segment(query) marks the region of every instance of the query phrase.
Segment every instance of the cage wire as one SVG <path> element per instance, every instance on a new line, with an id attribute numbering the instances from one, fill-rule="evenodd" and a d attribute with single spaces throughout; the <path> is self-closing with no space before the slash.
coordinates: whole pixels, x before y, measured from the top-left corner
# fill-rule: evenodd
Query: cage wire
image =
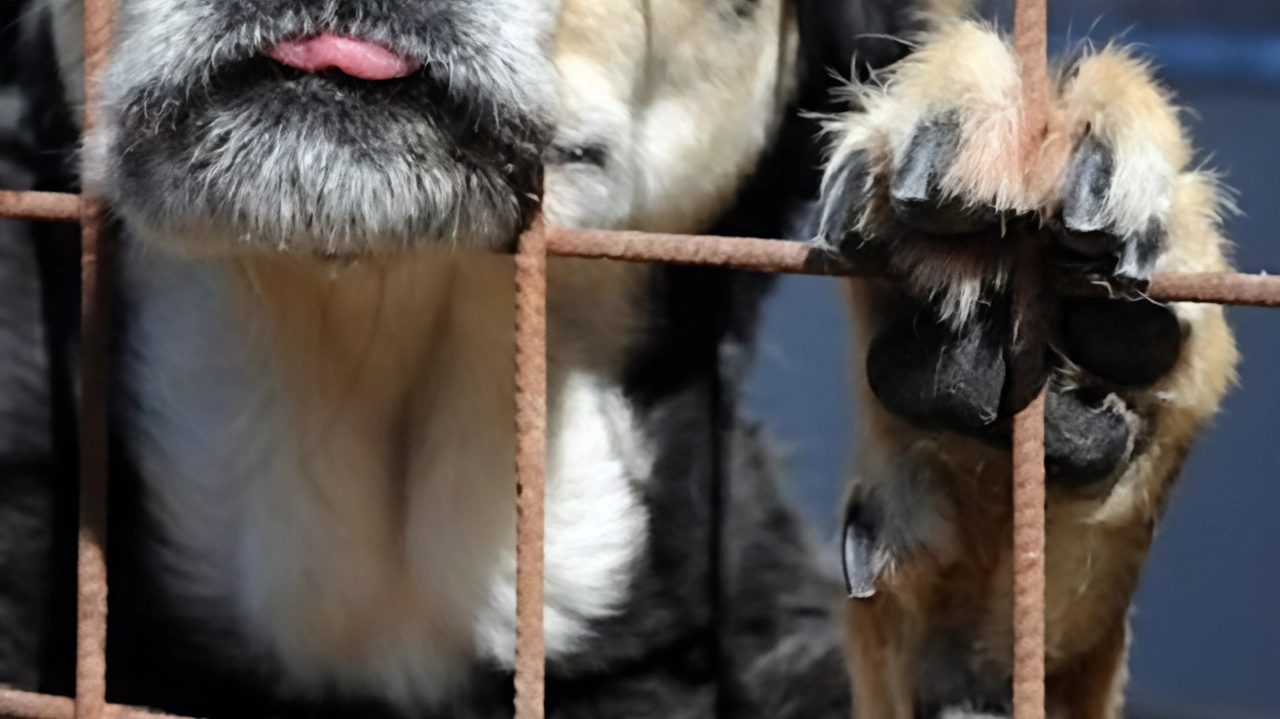
<path id="1" fill-rule="evenodd" d="M 800 243 L 747 238 L 554 228 L 536 219 L 518 240 L 516 254 L 516 368 L 517 630 L 515 666 L 515 716 L 519 719 L 543 719 L 545 688 L 545 651 L 542 620 L 543 514 L 546 423 L 546 266 L 548 256 L 713 266 L 754 272 L 840 276 L 875 276 L 881 274 L 875 265 L 833 256 Z M 78 542 L 76 685 L 74 698 L 0 688 L 0 715 L 17 719 L 156 719 L 170 715 L 106 702 L 107 579 L 105 557 L 106 538 L 108 353 L 112 240 L 105 224 L 104 202 L 88 194 L 0 191 L 0 218 L 81 224 L 81 403 L 79 421 L 81 499 Z M 1015 419 L 1013 437 L 1014 573 L 1014 719 L 1044 719 L 1044 501 L 1044 396 L 1043 389 Z M 1280 307 L 1280 277 L 1232 273 L 1161 273 L 1152 280 L 1147 295 L 1156 301 Z M 1017 0 L 1014 45 L 1022 64 L 1027 153 L 1036 150 L 1043 137 L 1048 99 L 1045 0 Z M 1015 382 L 1033 392 L 1044 384 L 1043 319 L 1034 268 L 1040 251 L 1027 236 L 1015 293 Z M 95 127 L 98 79 L 107 57 L 112 25 L 112 0 L 85 0 L 85 131 Z M 1065 289 L 1078 296 L 1107 290 L 1083 284 Z"/>

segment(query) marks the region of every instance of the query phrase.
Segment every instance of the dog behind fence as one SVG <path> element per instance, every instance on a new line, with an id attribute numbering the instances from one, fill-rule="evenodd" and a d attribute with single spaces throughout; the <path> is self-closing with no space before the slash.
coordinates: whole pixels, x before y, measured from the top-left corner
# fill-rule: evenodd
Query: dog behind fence
<path id="1" fill-rule="evenodd" d="M 543 510 L 546 427 L 546 266 L 548 256 L 707 265 L 759 272 L 843 276 L 877 274 L 877 268 L 834 258 L 798 243 L 741 238 L 669 235 L 553 228 L 536 221 L 519 239 L 516 261 L 517 587 L 516 718 L 541 719 L 544 713 L 545 658 L 542 621 Z M 79 415 L 81 496 L 78 568 L 76 691 L 75 699 L 0 689 L 0 715 L 25 719 L 139 719 L 164 715 L 106 702 L 106 542 L 108 343 L 112 243 L 102 201 L 87 195 L 0 191 L 0 218 L 80 223 L 82 230 L 81 406 Z M 1014 719 L 1044 719 L 1044 403 L 1042 394 L 1015 418 L 1014 445 Z M 1280 307 L 1280 277 L 1227 273 L 1157 274 L 1147 293 L 1154 300 Z M 1024 110 L 1032 114 L 1025 146 L 1030 153 L 1040 144 L 1047 108 L 1045 0 L 1017 1 L 1015 46 L 1023 65 Z M 85 0 L 86 130 L 95 125 L 97 82 L 109 48 L 112 0 Z M 1015 349 L 1040 347 L 1036 330 L 1041 324 L 1032 283 L 1019 290 Z M 1043 353 L 1021 351 L 1018 374 L 1033 392 L 1043 381 Z M 1022 276 L 1037 258 L 1030 247 Z M 1097 293 L 1099 288 L 1077 287 L 1077 294 Z"/>

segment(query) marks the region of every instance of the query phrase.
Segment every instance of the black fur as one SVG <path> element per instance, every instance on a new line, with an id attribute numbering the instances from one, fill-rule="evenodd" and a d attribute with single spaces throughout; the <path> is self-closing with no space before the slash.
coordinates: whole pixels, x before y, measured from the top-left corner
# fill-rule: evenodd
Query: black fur
<path id="1" fill-rule="evenodd" d="M 659 446 L 657 479 L 648 500 L 653 521 L 649 548 L 628 610 L 596 626 L 599 638 L 578 658 L 549 666 L 547 705 L 550 716 L 679 716 L 802 717 L 847 715 L 850 700 L 829 604 L 840 594 L 814 571 L 795 518 L 776 492 L 780 473 L 763 431 L 740 418 L 738 388 L 749 366 L 760 304 L 772 278 L 714 269 L 670 267 L 655 274 L 649 295 L 655 328 L 635 354 L 626 378 L 626 393 L 640 407 Z M 300 705 L 277 698 L 272 675 L 213 659 L 170 608 L 139 548 L 156 540 L 128 454 L 119 441 L 113 443 L 110 545 L 109 700 L 210 718 L 391 716 L 374 697 Z M 905 53 L 905 47 L 888 41 L 851 39 L 907 30 L 905 9 L 890 0 L 849 3 L 801 2 L 803 42 L 802 91 L 775 144 L 714 231 L 724 234 L 803 238 L 817 194 L 821 151 L 814 121 L 796 111 L 829 109 L 830 68 L 849 73 L 855 46 L 861 60 L 878 66 Z M 342 79 L 298 77 L 245 60 L 216 74 L 209 97 L 178 95 L 182 88 L 161 88 L 136 102 L 168 112 L 169 126 L 151 125 L 176 156 L 214 103 L 277 103 L 270 95 L 284 86 L 299 101 L 341 83 Z M 38 678 L 35 687 L 66 694 L 71 692 L 73 565 L 63 551 L 55 575 L 57 626 L 43 636 L 44 663 L 28 652 L 19 663 Z M 69 159 L 72 143 L 46 37 L 40 36 L 24 58 L 37 111 L 43 157 Z M 55 394 L 69 397 L 66 368 L 75 328 L 76 260 L 74 245 L 50 256 L 44 291 L 55 297 L 45 315 L 63 371 L 50 371 Z M 506 716 L 511 714 L 511 676 L 492 667 L 477 666 L 470 687 L 441 710 L 441 715 Z M 474 108 L 455 107 L 430 79 L 373 101 L 400 103 L 406 113 L 425 108 L 443 132 L 475 132 L 452 121 Z M 122 164 L 142 202 L 153 183 L 178 181 L 171 158 L 139 154 Z M 58 421 L 57 443 L 71 460 L 61 485 L 70 499 L 56 503 L 62 531 L 74 526 L 74 422 Z M 521 143 L 540 143 L 535 126 L 517 124 L 491 151 L 525 157 Z M 250 12 L 272 17 L 274 3 L 242 0 L 220 5 L 232 26 Z M 564 148 L 548 160 L 606 164 L 607 148 Z M 45 189 L 73 189 L 66 164 L 42 174 Z M 127 343 L 128 297 L 119 298 L 117 347 Z M 354 107 L 340 122 L 368 129 Z M 503 138 L 504 128 L 481 126 L 487 137 Z M 516 178 L 509 187 L 521 190 L 526 180 Z M 117 394 L 117 412 L 129 400 Z M 246 70 L 233 81 L 230 68 Z"/>
<path id="2" fill-rule="evenodd" d="M 66 693 L 72 690 L 70 667 L 73 655 L 75 607 L 70 587 L 75 575 L 76 461 L 74 419 L 68 368 L 78 305 L 77 230 L 71 225 L 0 220 L 0 385 L 0 683 L 25 689 Z M 8 106 L 19 114 L 0 118 L 0 190 L 49 190 L 70 187 L 64 167 L 74 135 L 66 130 L 60 99 L 60 89 L 46 37 L 24 38 L 25 18 L 20 4 L 8 3 L 0 7 L 0 93 L 17 102 Z"/>

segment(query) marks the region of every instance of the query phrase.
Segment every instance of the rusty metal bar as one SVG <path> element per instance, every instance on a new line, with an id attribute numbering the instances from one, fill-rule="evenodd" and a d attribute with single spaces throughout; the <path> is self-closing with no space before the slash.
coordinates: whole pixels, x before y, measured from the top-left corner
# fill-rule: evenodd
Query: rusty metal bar
<path id="1" fill-rule="evenodd" d="M 36 192 L 20 192 L 0 190 L 0 218 L 24 220 L 50 221 L 75 223 L 80 221 L 80 199 L 78 195 L 62 193 Z"/>
<path id="2" fill-rule="evenodd" d="M 1044 388 L 1043 323 L 1047 320 L 1037 281 L 1042 260 L 1037 237 L 1023 236 L 1024 254 L 1015 300 L 1015 391 L 1022 393 L 1039 386 L 1034 400 L 1015 417 L 1013 427 L 1012 503 L 1013 553 L 1011 562 L 1013 577 L 1013 719 L 1045 719 L 1045 545 Z M 1038 158 L 1048 129 L 1050 90 L 1047 68 L 1047 13 L 1045 0 L 1016 0 L 1014 46 L 1021 66 L 1024 182 L 1032 183 L 1039 168 Z"/>
<path id="3" fill-rule="evenodd" d="M 80 488 L 80 521 L 78 545 L 76 657 L 74 719 L 106 719 L 107 576 L 106 562 L 109 368 L 108 359 L 110 318 L 111 240 L 105 227 L 106 205 L 96 198 L 85 195 L 80 199 L 82 292 L 79 432 Z M 114 11 L 111 0 L 84 0 L 85 132 L 91 131 L 98 123 L 99 79 L 107 61 Z"/>
<path id="4" fill-rule="evenodd" d="M 876 276 L 876 268 L 834 258 L 800 243 L 744 238 L 708 237 L 546 228 L 539 224 L 521 237 L 516 258 L 516 368 L 517 588 L 516 707 L 517 719 L 542 719 L 544 711 L 545 650 L 543 632 L 543 539 L 546 421 L 546 257 L 556 256 L 720 266 L 749 271 L 799 274 Z M 68 194 L 0 191 L 0 217 L 42 221 L 81 222 L 83 239 L 81 465 L 82 490 L 79 562 L 76 699 L 0 689 L 0 714 L 25 719 L 153 719 L 167 715 L 105 702 L 106 570 L 107 355 L 109 316 L 110 243 L 103 229 L 105 209 L 100 200 Z M 1041 719 L 1044 715 L 1044 533 L 1043 392 L 1014 421 L 1015 719 Z M 1280 306 L 1280 278 L 1257 274 L 1162 274 L 1153 281 L 1148 295 L 1156 300 Z M 1022 61 L 1028 153 L 1038 146 L 1048 109 L 1043 0 L 1018 0 L 1015 45 Z M 106 57 L 111 25 L 111 0 L 85 0 L 86 130 L 96 124 L 97 81 Z M 1024 317 L 1036 310 L 1027 299 Z"/>
<path id="5" fill-rule="evenodd" d="M 546 287 L 547 231 L 539 219 L 520 239 L 515 260 L 515 355 L 517 543 L 517 612 L 515 662 L 515 719 L 542 719 L 544 715 L 545 673 L 545 653 L 543 623 L 544 507 L 547 389 L 546 336 Z"/>
<path id="6" fill-rule="evenodd" d="M 75 701 L 71 698 L 0 688 L 0 716 L 16 719 L 75 719 Z M 127 705 L 107 704 L 104 709 L 104 719 L 187 719 Z"/>
<path id="7" fill-rule="evenodd" d="M 1014 681 L 1013 685 L 1014 719 L 1044 718 L 1045 714 L 1045 496 L 1044 423 L 1045 395 L 1043 389 L 1028 407 L 1015 416 L 1013 431 L 1013 516 L 1014 536 L 1012 562 L 1014 590 Z"/>
<path id="8" fill-rule="evenodd" d="M 764 239 L 563 228 L 547 228 L 547 255 L 552 256 L 718 266 L 754 272 L 811 275 L 877 277 L 882 273 L 871 263 L 857 264 L 813 250 L 803 243 Z M 1280 275 L 1232 273 L 1161 273 L 1154 278 L 1147 295 L 1155 300 L 1165 302 L 1193 302 L 1270 307 L 1280 306 Z M 79 222 L 79 196 L 74 194 L 0 191 L 0 218 L 24 220 Z M 1062 289 L 1072 295 L 1106 295 L 1107 289 L 1082 285 Z"/>
<path id="9" fill-rule="evenodd" d="M 815 250 L 805 243 L 763 239 L 713 236 L 694 236 L 637 232 L 558 228 L 548 228 L 547 251 L 552 256 L 718 266 L 741 270 L 774 273 L 854 276 L 879 274 L 871 265 L 857 265 L 823 251 Z"/>
<path id="10" fill-rule="evenodd" d="M 74 719 L 74 701 L 68 698 L 7 689 L 0 687 L 0 716 L 8 717 L 12 719 Z"/>
<path id="11" fill-rule="evenodd" d="M 80 443 L 80 525 L 78 542 L 76 684 L 75 719 L 99 719 L 104 715 L 105 699 L 107 586 L 106 567 L 107 419 L 108 379 L 107 352 L 109 341 L 109 268 L 104 266 L 109 262 L 110 241 L 102 227 L 103 206 L 98 201 L 85 198 L 82 225 L 81 407 L 79 421 Z"/>
<path id="12" fill-rule="evenodd" d="M 1163 273 L 1155 276 L 1147 293 L 1153 299 L 1165 302 L 1192 302 L 1247 306 L 1280 307 L 1280 276 L 1231 273 Z"/>

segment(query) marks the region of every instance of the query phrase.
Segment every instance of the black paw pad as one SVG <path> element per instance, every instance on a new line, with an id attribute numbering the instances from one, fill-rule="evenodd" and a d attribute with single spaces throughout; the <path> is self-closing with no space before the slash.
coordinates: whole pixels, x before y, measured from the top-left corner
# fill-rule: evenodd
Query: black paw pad
<path id="1" fill-rule="evenodd" d="M 959 333 L 936 319 L 932 312 L 926 311 L 915 317 L 905 317 L 889 324 L 872 340 L 867 360 L 867 378 L 872 392 L 888 411 L 926 429 L 937 428 L 983 435 L 998 418 L 1006 376 L 1005 351 L 1007 333 L 994 317 L 981 316 Z"/>
<path id="2" fill-rule="evenodd" d="M 946 114 L 930 120 L 917 129 L 905 154 L 895 167 L 890 192 L 892 206 L 897 216 L 906 225 L 931 234 L 969 234 L 996 223 L 997 218 L 993 210 L 987 207 L 969 208 L 957 199 L 944 199 L 941 186 L 943 178 L 956 159 L 961 141 L 961 126 L 955 114 Z"/>
<path id="3" fill-rule="evenodd" d="M 1047 395 L 1045 422 L 1045 448 L 1047 479 L 1062 486 L 1083 487 L 1113 478 L 1119 465 L 1127 458 L 1130 448 L 1130 429 L 1118 401 L 1102 399 L 1090 403 L 1080 392 L 1054 390 Z"/>
<path id="4" fill-rule="evenodd" d="M 1176 315 L 1169 307 L 1147 300 L 1124 300 L 1090 299 L 1067 302 L 1063 308 L 1062 334 L 1066 355 L 1075 363 L 1103 380 L 1122 385 L 1139 387 L 1151 385 L 1170 372 L 1178 360 L 1183 340 L 1182 330 Z"/>

